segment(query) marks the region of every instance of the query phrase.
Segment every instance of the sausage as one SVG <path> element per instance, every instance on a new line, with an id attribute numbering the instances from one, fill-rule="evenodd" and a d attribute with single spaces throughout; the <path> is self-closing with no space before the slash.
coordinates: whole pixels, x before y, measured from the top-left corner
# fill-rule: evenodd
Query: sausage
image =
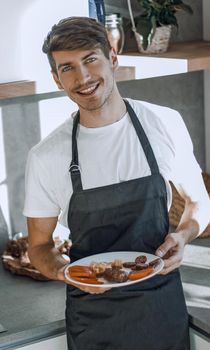
<path id="1" fill-rule="evenodd" d="M 131 267 L 132 270 L 142 270 L 149 267 L 149 264 L 147 263 L 137 263 L 136 262 L 135 267 Z"/>
<path id="2" fill-rule="evenodd" d="M 95 278 L 96 278 L 96 274 L 88 267 L 84 266 L 80 266 L 74 265 L 76 266 L 70 266 L 67 271 L 67 273 L 71 278 L 78 277 Z"/>
<path id="3" fill-rule="evenodd" d="M 70 266 L 69 269 L 72 271 L 93 271 L 89 268 L 91 267 L 79 265 L 72 265 L 74 266 Z"/>
<path id="4" fill-rule="evenodd" d="M 124 268 L 131 268 L 136 266 L 136 263 L 134 262 L 124 262 L 123 265 Z"/>
<path id="5" fill-rule="evenodd" d="M 137 271 L 133 271 L 129 273 L 128 278 L 130 280 L 137 280 L 145 277 L 149 275 L 153 272 L 154 272 L 154 268 L 150 266 L 151 267 L 145 268 L 147 269 Z"/>
<path id="6" fill-rule="evenodd" d="M 154 261 L 149 262 L 149 266 L 152 266 L 153 268 L 157 267 L 158 263 L 159 264 L 161 260 L 159 257 L 153 260 Z"/>
<path id="7" fill-rule="evenodd" d="M 70 271 L 69 275 L 70 275 L 71 278 L 78 277 L 94 278 L 96 277 L 95 273 L 94 273 L 90 271 Z"/>
<path id="8" fill-rule="evenodd" d="M 100 281 L 95 278 L 79 277 L 76 277 L 72 278 L 73 280 L 84 283 L 90 284 L 94 284 L 101 285 L 105 283 L 101 281 Z"/>
<path id="9" fill-rule="evenodd" d="M 143 255 L 140 255 L 142 256 L 138 256 L 135 260 L 135 263 L 138 263 L 136 264 L 141 263 L 146 263 L 147 259 L 147 257 Z"/>

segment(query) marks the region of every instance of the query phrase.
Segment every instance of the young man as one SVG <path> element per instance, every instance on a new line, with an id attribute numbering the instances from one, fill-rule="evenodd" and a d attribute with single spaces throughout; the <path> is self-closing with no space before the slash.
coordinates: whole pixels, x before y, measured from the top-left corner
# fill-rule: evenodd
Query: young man
<path id="1" fill-rule="evenodd" d="M 171 109 L 129 99 L 124 100 L 119 93 L 114 77 L 118 65 L 116 53 L 110 46 L 104 27 L 92 19 L 77 17 L 65 19 L 53 26 L 44 43 L 43 50 L 48 56 L 54 79 L 59 88 L 64 89 L 68 95 L 78 106 L 78 112 L 30 151 L 26 174 L 26 196 L 24 213 L 27 217 L 30 247 L 29 254 L 33 265 L 47 276 L 67 283 L 67 299 L 66 316 L 68 345 L 70 350 L 134 350 L 138 349 L 151 350 L 189 350 L 188 319 L 178 268 L 182 261 L 184 246 L 201 233 L 209 222 L 210 212 L 209 200 L 202 178 L 200 168 L 194 157 L 192 144 L 189 135 L 179 114 Z M 60 221 L 69 227 L 73 244 L 70 253 L 71 262 L 93 254 L 113 251 L 138 251 L 156 254 L 164 259 L 164 268 L 161 274 L 145 281 L 129 286 L 110 289 L 87 287 L 80 287 L 68 284 L 64 276 L 64 269 L 66 262 L 54 247 L 52 236 L 60 213 Z M 168 210 L 171 202 L 171 194 L 169 179 L 173 182 L 185 201 L 185 209 L 180 222 L 175 232 L 169 234 Z"/>

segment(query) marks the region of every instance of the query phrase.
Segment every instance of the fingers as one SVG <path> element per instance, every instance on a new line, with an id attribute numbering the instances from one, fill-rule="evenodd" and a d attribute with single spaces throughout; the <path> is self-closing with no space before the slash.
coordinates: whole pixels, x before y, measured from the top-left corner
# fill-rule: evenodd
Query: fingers
<path id="1" fill-rule="evenodd" d="M 178 251 L 172 251 L 171 254 L 172 254 L 169 258 L 165 258 L 163 257 L 164 264 L 164 268 L 163 269 L 160 273 L 160 274 L 165 275 L 177 268 L 181 265 L 182 259 L 182 254 Z"/>
<path id="2" fill-rule="evenodd" d="M 166 267 L 164 266 L 163 270 L 158 274 L 162 275 L 166 275 L 172 271 L 180 266 L 180 263 L 177 263 L 172 265 L 168 267 Z"/>
<path id="3" fill-rule="evenodd" d="M 176 233 L 172 233 L 172 234 L 167 235 L 164 243 L 157 249 L 156 254 L 157 255 L 163 259 L 164 263 L 164 267 L 160 274 L 165 275 L 172 271 L 180 266 L 182 261 L 184 250 L 184 244 L 183 239 L 180 235 Z"/>
<path id="4" fill-rule="evenodd" d="M 156 250 L 155 254 L 161 258 L 162 258 L 167 255 L 167 254 L 172 248 L 176 247 L 177 243 L 173 236 L 170 234 L 168 235 L 167 235 L 165 240 L 163 244 L 159 246 L 160 247 Z"/>

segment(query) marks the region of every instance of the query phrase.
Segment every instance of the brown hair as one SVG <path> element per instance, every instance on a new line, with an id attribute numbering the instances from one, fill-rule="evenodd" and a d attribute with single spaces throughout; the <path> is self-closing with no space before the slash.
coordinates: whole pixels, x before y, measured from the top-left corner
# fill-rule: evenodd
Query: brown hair
<path id="1" fill-rule="evenodd" d="M 98 22 L 94 19 L 86 17 L 69 17 L 59 21 L 58 24 L 55 24 L 50 31 L 45 39 L 43 44 L 42 51 L 47 54 L 49 62 L 53 72 L 57 73 L 56 66 L 52 53 L 53 51 L 68 50 L 73 50 L 82 48 L 87 49 L 96 48 L 100 48 L 104 54 L 106 58 L 109 58 L 109 53 L 111 48 L 104 25 Z"/>

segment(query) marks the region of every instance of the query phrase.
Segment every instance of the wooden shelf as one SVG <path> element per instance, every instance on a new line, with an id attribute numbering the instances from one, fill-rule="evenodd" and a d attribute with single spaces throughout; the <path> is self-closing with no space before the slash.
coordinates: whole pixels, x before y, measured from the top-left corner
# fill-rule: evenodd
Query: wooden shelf
<path id="1" fill-rule="evenodd" d="M 121 66 L 116 70 L 115 74 L 115 78 L 117 82 L 131 80 L 135 80 L 136 78 L 136 71 L 135 67 Z"/>
<path id="2" fill-rule="evenodd" d="M 143 79 L 190 72 L 195 71 L 210 69 L 210 42 L 206 41 L 192 41 L 190 42 L 184 42 L 171 44 L 167 52 L 162 54 L 148 55 L 137 52 L 129 52 L 118 56 L 119 63 L 119 67 L 115 74 L 116 79 L 118 82 L 139 79 Z M 0 99 L 15 97 L 19 96 L 32 95 L 37 93 L 35 86 L 35 82 L 25 80 L 27 81 L 23 81 L 0 84 Z"/>
<path id="3" fill-rule="evenodd" d="M 14 97 L 30 95 L 34 95 L 36 92 L 35 82 L 34 81 L 22 80 L 23 81 L 19 81 L 4 83 L 0 83 L 0 99 L 12 98 Z"/>
<path id="4" fill-rule="evenodd" d="M 177 43 L 171 44 L 167 52 L 166 53 L 149 55 L 136 52 L 131 52 L 118 56 L 120 66 L 126 66 L 128 71 L 129 66 L 131 67 L 135 67 L 136 69 L 135 79 L 147 78 L 150 77 L 174 74 L 183 73 L 194 71 L 210 69 L 210 42 L 204 41 L 190 41 L 192 42 Z M 127 75 L 128 78 L 128 72 Z"/>

